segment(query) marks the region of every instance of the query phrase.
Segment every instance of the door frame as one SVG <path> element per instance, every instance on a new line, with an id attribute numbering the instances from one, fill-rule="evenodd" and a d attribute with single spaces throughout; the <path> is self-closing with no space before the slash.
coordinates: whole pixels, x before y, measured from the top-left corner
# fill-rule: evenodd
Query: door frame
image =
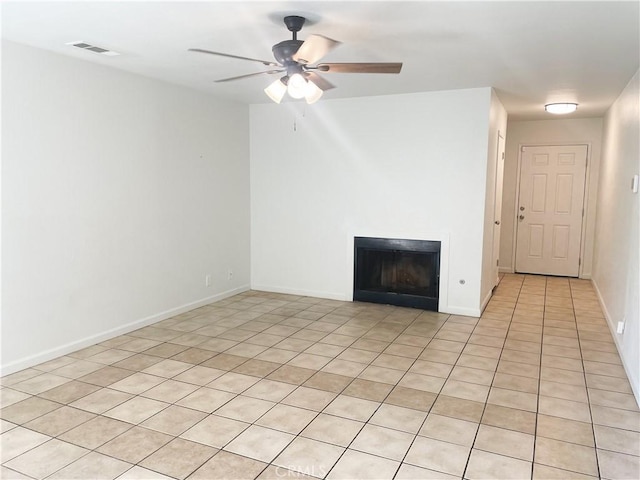
<path id="1" fill-rule="evenodd" d="M 499 284 L 500 278 L 500 270 L 499 263 L 494 264 L 494 261 L 499 262 L 500 251 L 500 243 L 503 235 L 502 222 L 503 224 L 502 217 L 503 213 L 502 202 L 504 195 L 504 171 L 506 164 L 506 134 L 498 129 L 496 140 L 496 156 L 495 161 L 496 167 L 494 185 L 494 207 L 493 217 L 494 223 L 492 237 L 492 268 L 495 268 L 496 275 L 493 281 L 495 282 L 492 288 L 494 288 Z M 497 240 L 498 258 L 494 258 L 494 253 L 496 248 L 495 221 L 500 221 L 500 234 Z M 502 175 L 500 189 L 501 190 L 500 199 L 497 199 L 498 185 L 498 170 L 500 167 L 500 162 L 502 162 Z M 498 203 L 496 200 L 499 200 L 500 208 L 500 218 L 496 218 L 495 214 Z M 502 150 L 500 147 L 500 143 L 502 140 Z M 502 159 L 500 156 L 502 151 Z"/>
<path id="2" fill-rule="evenodd" d="M 582 145 L 587 147 L 585 179 L 584 178 L 585 185 L 583 197 L 583 205 L 584 213 L 582 219 L 580 245 L 580 262 L 578 274 L 578 278 L 583 278 L 583 271 L 585 264 L 583 255 L 585 248 L 587 226 L 587 222 L 589 207 L 589 187 L 590 181 L 592 160 L 591 156 L 592 152 L 592 146 L 591 142 L 573 141 L 575 142 L 551 142 L 531 143 L 533 142 L 521 143 L 518 146 L 518 158 L 516 176 L 516 189 L 514 203 L 513 228 L 512 235 L 512 273 L 516 272 L 517 231 L 518 227 L 519 201 L 521 175 L 522 155 L 523 147 L 541 147 L 548 146 L 550 147 L 559 146 Z"/>

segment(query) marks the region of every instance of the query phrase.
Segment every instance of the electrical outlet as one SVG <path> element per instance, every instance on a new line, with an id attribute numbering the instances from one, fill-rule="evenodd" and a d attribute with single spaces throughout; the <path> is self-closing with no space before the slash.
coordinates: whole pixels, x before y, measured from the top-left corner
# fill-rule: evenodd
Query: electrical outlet
<path id="1" fill-rule="evenodd" d="M 623 321 L 619 321 L 617 325 L 617 329 L 616 330 L 617 334 L 623 334 L 625 328 L 625 324 L 624 319 Z"/>
<path id="2" fill-rule="evenodd" d="M 232 280 L 233 278 L 233 272 L 230 268 L 228 271 L 228 280 Z"/>
<path id="3" fill-rule="evenodd" d="M 206 274 L 205 279 L 205 286 L 208 287 L 211 285 L 211 276 L 210 274 Z"/>

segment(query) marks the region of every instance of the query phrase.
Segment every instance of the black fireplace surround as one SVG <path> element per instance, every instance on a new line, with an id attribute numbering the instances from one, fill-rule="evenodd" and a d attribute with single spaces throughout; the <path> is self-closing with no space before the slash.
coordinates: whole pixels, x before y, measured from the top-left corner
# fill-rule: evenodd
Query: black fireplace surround
<path id="1" fill-rule="evenodd" d="M 354 237 L 354 301 L 360 301 L 387 304 L 438 311 L 440 256 L 440 241 L 374 238 L 370 237 Z"/>

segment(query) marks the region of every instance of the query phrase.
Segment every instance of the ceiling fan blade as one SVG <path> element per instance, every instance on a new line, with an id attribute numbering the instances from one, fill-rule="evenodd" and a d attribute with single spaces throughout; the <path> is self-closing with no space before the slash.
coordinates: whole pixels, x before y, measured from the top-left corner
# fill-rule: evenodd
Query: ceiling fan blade
<path id="1" fill-rule="evenodd" d="M 261 63 L 268 66 L 279 66 L 279 64 L 271 61 L 256 59 L 240 56 L 211 51 L 203 49 L 197 49 L 188 49 L 188 51 L 203 53 L 220 56 L 238 59 L 252 61 Z"/>
<path id="2" fill-rule="evenodd" d="M 260 72 L 242 75 L 233 77 L 216 80 L 214 81 L 217 83 L 232 81 L 250 77 L 266 74 L 270 74 L 281 73 L 285 71 L 286 70 L 270 70 L 268 71 Z"/>
<path id="3" fill-rule="evenodd" d="M 317 66 L 317 70 L 327 73 L 383 73 L 396 74 L 400 73 L 403 63 L 325 63 Z"/>
<path id="4" fill-rule="evenodd" d="M 330 51 L 342 43 L 321 35 L 317 35 L 313 34 L 308 37 L 292 57 L 294 61 L 304 64 L 314 64 L 327 54 Z"/>
<path id="5" fill-rule="evenodd" d="M 331 89 L 336 87 L 321 76 L 314 72 L 307 72 L 306 78 L 311 81 L 319 88 L 324 91 Z"/>

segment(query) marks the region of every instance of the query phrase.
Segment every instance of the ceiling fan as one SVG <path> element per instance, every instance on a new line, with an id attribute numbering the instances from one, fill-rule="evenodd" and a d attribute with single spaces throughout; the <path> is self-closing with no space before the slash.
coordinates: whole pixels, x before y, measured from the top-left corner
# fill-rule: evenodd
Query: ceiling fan
<path id="1" fill-rule="evenodd" d="M 316 72 L 331 73 L 384 73 L 399 74 L 403 63 L 316 63 L 323 57 L 341 43 L 321 35 L 312 34 L 304 41 L 296 39 L 306 20 L 303 16 L 285 16 L 284 21 L 287 28 L 292 34 L 292 39 L 283 41 L 273 46 L 272 51 L 277 62 L 257 59 L 195 48 L 188 50 L 190 51 L 261 63 L 266 66 L 276 67 L 270 70 L 216 80 L 216 82 L 227 82 L 265 74 L 269 75 L 283 73 L 286 74 L 271 84 L 263 91 L 275 102 L 279 104 L 287 91 L 291 97 L 298 99 L 304 98 L 308 104 L 316 103 L 325 91 L 335 87 Z"/>

